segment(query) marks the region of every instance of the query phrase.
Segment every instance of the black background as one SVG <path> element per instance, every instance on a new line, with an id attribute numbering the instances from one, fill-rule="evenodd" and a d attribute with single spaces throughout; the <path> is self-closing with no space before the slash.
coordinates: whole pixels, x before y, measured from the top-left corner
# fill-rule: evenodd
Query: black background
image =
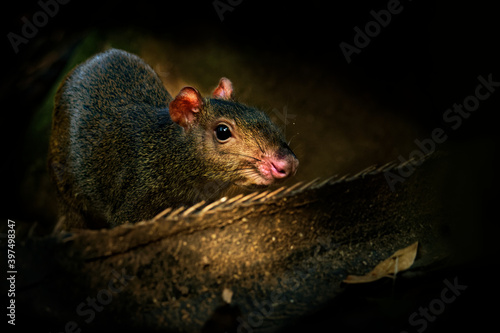
<path id="1" fill-rule="evenodd" d="M 2 164 L 3 194 L 8 197 L 2 204 L 2 218 L 16 205 L 16 185 L 22 176 L 19 172 L 20 148 L 35 105 L 41 101 L 58 75 L 57 67 L 38 78 L 39 82 L 19 88 L 28 65 L 75 35 L 84 34 L 87 29 L 97 27 L 114 29 L 135 27 L 160 35 L 167 33 L 178 42 L 195 45 L 210 36 L 226 43 L 267 50 L 271 54 L 279 54 L 294 61 L 314 64 L 327 73 L 333 73 L 347 87 L 362 94 L 367 91 L 392 105 L 396 113 L 399 105 L 412 105 L 407 116 L 427 130 L 442 126 L 442 113 L 474 92 L 479 74 L 486 78 L 491 72 L 494 81 L 500 82 L 499 60 L 500 28 L 498 11 L 492 3 L 401 0 L 402 12 L 392 17 L 392 22 L 359 53 L 352 56 L 352 62 L 348 65 L 338 45 L 342 42 L 353 44 L 354 26 L 362 28 L 371 19 L 370 10 L 386 9 L 388 1 L 256 1 L 244 0 L 231 11 L 225 12 L 223 22 L 219 19 L 212 1 L 130 1 L 73 1 L 59 7 L 59 13 L 40 29 L 36 37 L 15 54 L 6 35 L 10 32 L 20 33 L 23 16 L 31 18 L 40 8 L 36 1 L 3 3 L 1 11 L 2 33 L 2 81 L 0 99 L 2 107 Z M 483 151 L 495 162 L 489 172 L 479 175 L 475 181 L 490 184 L 491 192 L 482 196 L 482 217 L 491 221 L 492 228 L 484 243 L 496 243 L 496 186 L 498 117 L 500 92 L 496 91 L 482 104 L 471 120 L 464 123 L 460 130 L 449 134 L 454 142 L 488 142 L 489 148 Z M 490 277 L 496 273 L 496 263 L 485 259 L 480 271 L 461 272 L 475 282 L 452 312 L 434 326 L 446 332 L 448 327 L 460 328 L 463 322 L 476 327 L 495 320 L 489 316 L 493 311 L 493 304 L 486 312 L 477 313 L 476 309 L 483 309 L 488 301 L 496 302 L 497 285 Z M 327 312 L 318 314 L 323 319 L 331 315 Z M 493 245 L 486 248 L 496 252 Z"/>

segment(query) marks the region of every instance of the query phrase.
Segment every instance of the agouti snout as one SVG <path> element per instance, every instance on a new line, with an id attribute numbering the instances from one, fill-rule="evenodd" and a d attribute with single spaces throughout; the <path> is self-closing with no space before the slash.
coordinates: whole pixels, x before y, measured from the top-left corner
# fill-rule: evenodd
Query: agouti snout
<path id="1" fill-rule="evenodd" d="M 210 98 L 203 98 L 194 87 L 185 87 L 173 99 L 165 89 L 156 73 L 140 58 L 124 51 L 112 49 L 93 57 L 70 72 L 61 85 L 56 95 L 48 162 L 51 176 L 57 187 L 62 204 L 61 216 L 65 221 L 65 227 L 108 227 L 127 222 L 136 222 L 151 218 L 165 208 L 194 204 L 208 184 L 216 184 L 219 194 L 232 184 L 245 187 L 258 187 L 267 186 L 295 174 L 299 162 L 287 144 L 279 128 L 261 111 L 233 101 L 233 84 L 226 78 L 222 78 Z"/>

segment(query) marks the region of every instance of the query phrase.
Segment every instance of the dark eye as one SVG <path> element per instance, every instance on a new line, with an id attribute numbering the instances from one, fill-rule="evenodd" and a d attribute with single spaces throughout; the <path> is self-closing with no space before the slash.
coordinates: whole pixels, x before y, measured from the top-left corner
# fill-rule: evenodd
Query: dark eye
<path id="1" fill-rule="evenodd" d="M 215 130 L 216 136 L 219 141 L 225 141 L 229 139 L 232 135 L 230 130 L 228 126 L 223 124 L 219 125 L 218 125 Z"/>

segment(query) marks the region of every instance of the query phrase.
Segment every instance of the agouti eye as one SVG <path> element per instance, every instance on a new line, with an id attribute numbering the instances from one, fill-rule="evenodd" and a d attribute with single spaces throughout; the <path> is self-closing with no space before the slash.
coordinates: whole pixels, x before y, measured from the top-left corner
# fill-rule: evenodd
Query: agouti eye
<path id="1" fill-rule="evenodd" d="M 222 125 L 218 125 L 215 130 L 216 136 L 219 141 L 227 141 L 232 135 L 230 130 L 228 126 L 221 124 Z"/>

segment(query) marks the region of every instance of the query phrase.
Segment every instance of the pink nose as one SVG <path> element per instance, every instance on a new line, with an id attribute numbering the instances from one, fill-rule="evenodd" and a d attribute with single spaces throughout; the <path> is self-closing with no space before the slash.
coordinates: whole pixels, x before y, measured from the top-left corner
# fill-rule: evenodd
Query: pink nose
<path id="1" fill-rule="evenodd" d="M 289 156 L 285 159 L 273 159 L 271 162 L 271 175 L 276 179 L 281 179 L 290 176 L 294 175 L 297 169 L 298 165 L 298 161 L 294 156 Z"/>

